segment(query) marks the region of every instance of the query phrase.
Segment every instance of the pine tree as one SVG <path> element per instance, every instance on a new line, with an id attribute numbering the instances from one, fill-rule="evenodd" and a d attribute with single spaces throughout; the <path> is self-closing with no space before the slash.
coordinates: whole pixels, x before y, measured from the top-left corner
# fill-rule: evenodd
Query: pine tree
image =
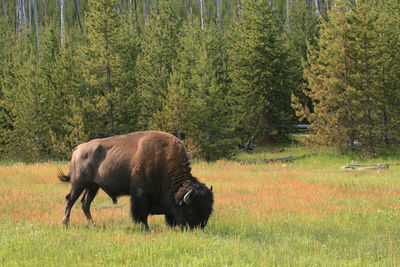
<path id="1" fill-rule="evenodd" d="M 169 132 L 175 134 L 179 138 L 183 140 L 188 134 L 190 130 L 193 126 L 190 115 L 191 108 L 191 102 L 189 92 L 185 87 L 181 76 L 179 70 L 178 72 L 173 65 L 172 71 L 168 85 L 167 90 L 166 98 L 163 102 L 163 106 L 162 110 L 157 113 L 153 114 L 155 118 L 162 123 L 160 128 L 164 131 Z"/>
<path id="2" fill-rule="evenodd" d="M 4 135 L 8 142 L 7 148 L 8 156 L 22 160 L 30 160 L 34 159 L 38 161 L 42 160 L 48 156 L 47 146 L 48 144 L 48 123 L 45 117 L 47 108 L 46 103 L 46 91 L 40 76 L 37 54 L 36 50 L 32 48 L 28 49 L 23 46 L 27 43 L 21 42 L 15 48 L 13 57 L 7 69 L 7 75 L 2 82 L 3 94 L 3 103 L 5 108 L 9 113 L 8 119 L 13 128 L 8 131 Z M 18 38 L 24 38 L 23 36 Z"/>
<path id="3" fill-rule="evenodd" d="M 91 119 L 90 125 L 91 131 L 89 136 L 93 137 L 100 136 L 108 136 L 123 132 L 127 129 L 122 123 L 135 121 L 137 114 L 132 112 L 132 109 L 137 103 L 135 96 L 135 84 L 131 83 L 133 73 L 133 69 L 127 68 L 126 53 L 126 49 L 122 49 L 125 39 L 121 24 L 122 23 L 119 11 L 115 7 L 115 1 L 109 0 L 93 1 L 89 1 L 89 11 L 87 19 L 88 33 L 88 44 L 81 47 L 84 54 L 82 64 L 85 65 L 83 74 L 88 85 L 88 90 L 87 95 L 92 97 L 86 104 L 91 107 L 90 115 Z M 128 129 L 134 128 L 132 124 Z M 133 50 L 137 47 L 131 47 Z"/>
<path id="4" fill-rule="evenodd" d="M 85 89 L 85 83 L 82 77 L 78 58 L 81 54 L 77 50 L 77 44 L 75 44 L 67 37 L 64 44 L 61 49 L 58 40 L 58 35 L 53 32 L 49 37 L 51 41 L 45 39 L 43 49 L 42 71 L 46 81 L 48 89 L 48 109 L 47 116 L 50 123 L 49 130 L 49 134 L 51 138 L 51 147 L 53 157 L 62 158 L 66 158 L 69 154 L 78 144 L 88 140 L 88 134 L 90 130 L 85 119 L 86 115 L 85 101 L 90 98 L 86 94 Z M 54 50 L 58 52 L 50 56 L 47 55 Z"/>
<path id="5" fill-rule="evenodd" d="M 379 81 L 377 85 L 378 93 L 378 107 L 380 114 L 375 123 L 380 125 L 380 134 L 385 145 L 392 145 L 397 143 L 400 139 L 400 127 L 398 120 L 400 113 L 400 90 L 398 90 L 400 86 L 400 20 L 398 15 L 400 10 L 400 3 L 397 1 L 390 1 L 386 3 L 378 2 L 377 7 L 377 11 L 379 15 L 376 25 L 379 36 L 377 45 L 380 49 L 381 67 L 378 71 Z"/>
<path id="6" fill-rule="evenodd" d="M 378 110 L 379 94 L 378 87 L 380 70 L 383 63 L 381 56 L 381 48 L 378 43 L 379 37 L 376 27 L 378 19 L 378 14 L 373 6 L 376 4 L 373 1 L 359 0 L 356 5 L 351 8 L 351 12 L 348 15 L 347 22 L 350 30 L 347 35 L 349 46 L 349 54 L 352 65 L 350 78 L 352 86 L 358 93 L 358 100 L 363 108 L 359 111 L 357 124 L 358 140 L 359 144 L 371 151 L 375 150 L 380 143 L 378 135 L 381 124 L 377 123 L 381 115 Z"/>
<path id="7" fill-rule="evenodd" d="M 294 123 L 292 111 L 290 107 L 290 90 L 294 87 L 291 83 L 291 69 L 289 62 L 287 49 L 279 33 L 274 17 L 274 13 L 267 1 L 262 0 L 257 2 L 250 1 L 246 3 L 239 19 L 233 26 L 234 31 L 230 53 L 231 63 L 230 73 L 232 80 L 232 94 L 235 99 L 237 107 L 236 114 L 236 132 L 243 140 L 255 134 L 259 140 L 268 140 L 279 135 L 283 136 L 288 134 Z"/>
<path id="8" fill-rule="evenodd" d="M 304 76 L 307 82 L 305 93 L 313 102 L 314 110 L 313 114 L 307 109 L 303 110 L 298 106 L 296 106 L 298 116 L 306 116 L 312 127 L 317 134 L 314 141 L 324 145 L 345 146 L 354 147 L 356 135 L 355 123 L 357 119 L 360 103 L 358 100 L 358 93 L 351 84 L 350 78 L 350 74 L 352 67 L 349 57 L 349 41 L 347 38 L 349 31 L 347 23 L 347 13 L 346 6 L 342 3 L 329 13 L 329 19 L 323 20 L 320 26 L 320 35 L 318 41 L 318 48 L 309 46 L 307 61 L 304 67 Z"/>
<path id="9" fill-rule="evenodd" d="M 161 112 L 165 100 L 167 96 L 168 84 L 172 70 L 172 66 L 176 60 L 178 45 L 178 36 L 180 28 L 180 21 L 173 13 L 169 5 L 169 1 L 162 1 L 159 5 L 159 13 L 151 12 L 151 18 L 147 20 L 143 32 L 141 43 L 141 52 L 138 58 L 137 65 L 137 70 L 138 86 L 142 99 L 142 114 L 143 118 L 141 124 L 143 129 L 162 129 L 164 123 L 152 115 Z"/>
<path id="10" fill-rule="evenodd" d="M 384 46 L 379 37 L 379 32 L 376 26 L 379 18 L 376 9 L 376 3 L 361 0 L 348 11 L 344 1 L 338 3 L 337 7 L 329 13 L 329 19 L 322 22 L 318 45 L 318 49 L 309 46 L 308 62 L 305 68 L 305 77 L 308 83 L 309 91 L 304 92 L 313 100 L 314 112 L 310 113 L 303 109 L 303 115 L 307 116 L 317 134 L 315 141 L 322 144 L 331 145 L 337 148 L 349 148 L 353 149 L 360 148 L 370 151 L 374 151 L 383 144 L 381 119 L 384 115 L 381 107 L 386 105 L 381 100 L 385 90 L 382 81 L 382 71 L 384 67 Z"/>
<path id="11" fill-rule="evenodd" d="M 181 137 L 187 138 L 187 143 L 196 144 L 201 150 L 200 156 L 207 160 L 212 160 L 229 155 L 232 147 L 232 137 L 230 119 L 230 111 L 228 107 L 226 95 L 227 89 L 227 69 L 223 67 L 227 57 L 226 50 L 223 45 L 223 39 L 215 25 L 208 25 L 203 31 L 199 25 L 199 19 L 193 15 L 188 22 L 183 26 L 179 40 L 180 44 L 177 54 L 177 62 L 171 74 L 166 98 L 163 102 L 163 109 L 153 115 L 160 123 L 162 130 L 172 132 Z"/>
<path id="12" fill-rule="evenodd" d="M 307 58 L 307 44 L 313 47 L 317 46 L 316 41 L 318 34 L 319 25 L 318 22 L 318 17 L 316 14 L 314 6 L 309 6 L 305 1 L 295 1 L 290 4 L 289 12 L 290 20 L 286 21 L 287 31 L 285 34 L 285 39 L 290 50 L 290 57 L 294 75 L 293 78 L 294 87 L 292 93 L 301 99 L 301 103 L 306 103 L 312 110 L 311 100 L 302 93 L 304 84 L 303 73 L 303 67 L 302 62 Z"/>
<path id="13" fill-rule="evenodd" d="M 7 25 L 5 19 L 0 19 L 0 66 L 2 66 L 0 69 L 0 157 L 5 156 L 6 151 L 6 146 L 8 145 L 8 141 L 6 137 L 6 133 L 12 130 L 11 120 L 9 119 L 10 111 L 6 109 L 6 103 L 4 99 L 4 95 L 3 91 L 7 90 L 5 81 L 7 76 L 10 75 L 8 71 L 10 66 L 10 62 L 12 58 L 12 54 L 10 49 L 4 49 L 7 47 L 12 47 L 12 43 L 13 39 L 11 38 L 12 34 L 11 30 L 7 29 Z"/>

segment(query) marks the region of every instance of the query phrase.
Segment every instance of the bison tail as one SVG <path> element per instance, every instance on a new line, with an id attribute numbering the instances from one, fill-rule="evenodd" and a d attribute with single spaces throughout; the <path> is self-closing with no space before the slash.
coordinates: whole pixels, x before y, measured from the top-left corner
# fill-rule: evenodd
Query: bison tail
<path id="1" fill-rule="evenodd" d="M 65 175 L 61 170 L 58 170 L 58 174 L 57 176 L 61 182 L 70 182 L 70 177 L 69 175 Z"/>

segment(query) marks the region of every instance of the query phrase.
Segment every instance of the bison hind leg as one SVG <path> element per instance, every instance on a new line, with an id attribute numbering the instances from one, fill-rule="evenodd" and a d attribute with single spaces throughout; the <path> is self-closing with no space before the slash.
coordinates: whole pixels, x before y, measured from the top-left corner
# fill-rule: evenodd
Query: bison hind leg
<path id="1" fill-rule="evenodd" d="M 87 188 L 83 196 L 81 201 L 82 203 L 82 209 L 89 223 L 93 223 L 93 221 L 90 210 L 90 206 L 96 195 L 99 189 L 99 186 L 95 184 L 94 184 Z"/>
<path id="2" fill-rule="evenodd" d="M 65 226 L 68 226 L 71 210 L 71 209 L 75 202 L 79 197 L 85 188 L 85 187 L 80 184 L 73 184 L 69 194 L 66 195 L 67 202 L 65 210 L 65 214 L 64 218 L 62 222 Z"/>
<path id="3" fill-rule="evenodd" d="M 135 222 L 137 223 L 141 223 L 145 226 L 145 230 L 149 230 L 147 219 L 150 212 L 150 201 L 149 197 L 141 188 L 132 191 L 135 191 L 131 193 L 131 210 L 132 216 Z"/>

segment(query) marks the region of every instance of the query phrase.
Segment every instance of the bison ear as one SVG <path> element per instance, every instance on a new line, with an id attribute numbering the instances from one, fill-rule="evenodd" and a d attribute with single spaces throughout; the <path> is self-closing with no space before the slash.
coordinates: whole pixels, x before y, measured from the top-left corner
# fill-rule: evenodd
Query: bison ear
<path id="1" fill-rule="evenodd" d="M 189 190 L 184 196 L 183 198 L 183 202 L 188 205 L 191 203 L 193 194 L 193 190 Z"/>

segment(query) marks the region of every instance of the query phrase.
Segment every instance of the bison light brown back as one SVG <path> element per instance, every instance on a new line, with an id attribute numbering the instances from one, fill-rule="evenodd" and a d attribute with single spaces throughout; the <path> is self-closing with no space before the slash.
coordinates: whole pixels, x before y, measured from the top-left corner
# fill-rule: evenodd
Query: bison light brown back
<path id="1" fill-rule="evenodd" d="M 189 161 L 182 142 L 171 134 L 155 131 L 138 132 L 101 139 L 95 139 L 77 146 L 72 155 L 69 171 L 67 175 L 60 172 L 58 176 L 61 181 L 71 183 L 71 190 L 66 196 L 67 202 L 63 224 L 68 225 L 72 206 L 82 193 L 82 209 L 89 223 L 93 222 L 90 210 L 90 206 L 100 187 L 104 191 L 116 202 L 118 196 L 127 195 L 131 196 L 131 212 L 133 219 L 136 223 L 141 223 L 148 229 L 147 217 L 151 214 L 164 214 L 168 225 L 194 228 L 199 227 L 203 228 L 207 223 L 209 218 L 213 211 L 213 194 L 212 190 L 192 176 Z"/>

